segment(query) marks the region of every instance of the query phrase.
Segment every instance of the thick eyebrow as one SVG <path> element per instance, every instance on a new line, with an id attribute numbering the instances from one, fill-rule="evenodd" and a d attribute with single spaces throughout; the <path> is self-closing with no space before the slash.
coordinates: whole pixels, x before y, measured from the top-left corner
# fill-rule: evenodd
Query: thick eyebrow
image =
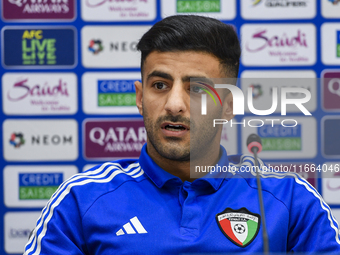
<path id="1" fill-rule="evenodd" d="M 158 77 L 166 79 L 173 81 L 174 80 L 172 76 L 170 74 L 160 71 L 154 71 L 148 75 L 147 78 L 147 82 L 150 78 L 154 77 Z"/>
<path id="2" fill-rule="evenodd" d="M 182 78 L 182 82 L 193 82 L 198 81 L 207 83 L 211 85 L 214 85 L 214 82 L 210 79 L 204 76 L 200 76 L 196 75 L 198 76 L 185 76 Z M 173 81 L 174 79 L 170 74 L 160 71 L 155 70 L 147 76 L 147 82 L 150 78 L 154 77 L 158 77 L 163 78 L 168 80 Z"/>
<path id="3" fill-rule="evenodd" d="M 204 76 L 186 76 L 182 78 L 182 81 L 185 82 L 201 82 L 206 83 L 212 86 L 214 86 L 214 82 L 210 79 Z"/>

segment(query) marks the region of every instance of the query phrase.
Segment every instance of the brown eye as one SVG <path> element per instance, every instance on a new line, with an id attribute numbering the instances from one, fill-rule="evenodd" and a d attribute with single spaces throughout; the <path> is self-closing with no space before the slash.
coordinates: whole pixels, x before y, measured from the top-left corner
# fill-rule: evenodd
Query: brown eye
<path id="1" fill-rule="evenodd" d="M 154 84 L 154 87 L 159 90 L 162 90 L 166 88 L 167 87 L 164 83 L 160 82 L 158 82 Z"/>

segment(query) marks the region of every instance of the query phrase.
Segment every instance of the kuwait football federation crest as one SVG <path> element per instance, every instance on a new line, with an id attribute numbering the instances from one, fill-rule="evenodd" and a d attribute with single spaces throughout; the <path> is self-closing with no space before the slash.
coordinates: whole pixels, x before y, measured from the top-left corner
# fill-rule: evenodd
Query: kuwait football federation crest
<path id="1" fill-rule="evenodd" d="M 216 214 L 216 220 L 218 225 L 223 234 L 231 241 L 235 244 L 241 247 L 245 247 L 251 243 L 255 238 L 259 231 L 260 223 L 260 215 L 253 213 L 249 212 L 246 208 L 242 208 L 238 210 L 234 210 L 230 208 L 226 208 L 223 212 Z"/>

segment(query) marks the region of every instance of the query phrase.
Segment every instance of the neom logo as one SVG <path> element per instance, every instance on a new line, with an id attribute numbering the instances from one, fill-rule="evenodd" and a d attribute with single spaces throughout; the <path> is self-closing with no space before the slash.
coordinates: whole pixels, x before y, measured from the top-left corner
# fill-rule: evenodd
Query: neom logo
<path id="1" fill-rule="evenodd" d="M 11 145 L 12 145 L 16 148 L 20 148 L 20 146 L 25 144 L 25 142 L 24 135 L 21 133 L 12 133 L 10 139 L 10 141 L 9 141 Z"/>
<path id="2" fill-rule="evenodd" d="M 137 41 L 127 42 L 129 41 L 122 41 L 120 42 L 111 42 L 110 45 L 110 51 L 123 51 L 121 52 L 133 51 L 133 52 L 137 51 L 137 49 L 136 47 L 138 43 Z"/>
<path id="3" fill-rule="evenodd" d="M 63 145 L 68 144 L 72 144 L 73 142 L 73 136 L 71 135 L 68 136 L 64 135 L 36 135 L 31 137 L 31 144 L 34 145 L 47 145 L 45 146 L 52 145 L 58 145 L 62 144 Z"/>
<path id="4" fill-rule="evenodd" d="M 35 85 L 28 85 L 28 78 L 20 80 L 13 85 L 12 89 L 9 90 L 7 94 L 7 98 L 11 101 L 17 101 L 22 100 L 29 96 L 46 97 L 51 97 L 64 96 L 68 97 L 69 93 L 67 87 L 67 83 L 62 81 L 62 79 L 59 79 L 59 81 L 58 85 L 49 85 L 47 81 L 42 85 L 37 84 Z"/>
<path id="5" fill-rule="evenodd" d="M 36 136 L 31 136 L 31 144 L 34 145 L 46 145 L 44 146 L 53 145 L 58 145 L 62 144 L 63 145 L 68 144 L 72 144 L 73 143 L 73 139 L 72 135 L 68 136 L 64 135 L 34 135 Z M 12 133 L 11 135 L 10 142 L 15 148 L 19 148 L 21 145 L 25 144 L 24 135 L 21 133 Z"/>

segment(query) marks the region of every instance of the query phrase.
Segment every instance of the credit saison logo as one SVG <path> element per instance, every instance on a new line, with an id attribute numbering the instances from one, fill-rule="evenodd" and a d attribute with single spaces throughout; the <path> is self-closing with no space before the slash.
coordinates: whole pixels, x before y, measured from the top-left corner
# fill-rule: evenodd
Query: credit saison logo
<path id="1" fill-rule="evenodd" d="M 43 199 L 49 199 L 63 181 L 63 173 L 19 173 L 19 200 Z"/>
<path id="2" fill-rule="evenodd" d="M 25 144 L 25 142 L 24 135 L 21 133 L 12 133 L 10 138 L 9 143 L 15 147 L 16 148 L 20 148 L 21 146 Z"/>
<path id="3" fill-rule="evenodd" d="M 177 0 L 177 13 L 197 13 L 208 12 L 206 13 L 220 12 L 221 10 L 221 1 L 219 0 Z"/>
<path id="4" fill-rule="evenodd" d="M 244 115 L 244 109 L 245 101 L 243 91 L 235 85 L 225 84 L 214 84 L 214 87 L 211 86 L 202 82 L 197 82 L 200 86 L 198 88 L 198 92 L 204 91 L 205 93 L 201 93 L 201 115 L 207 115 L 207 94 L 213 99 L 216 108 L 217 104 L 214 95 L 217 97 L 222 107 L 222 102 L 220 97 L 215 89 L 228 89 L 233 96 L 233 115 Z M 307 110 L 303 104 L 308 102 L 311 98 L 311 92 L 307 89 L 303 88 L 285 87 L 280 88 L 281 99 L 281 115 L 286 115 L 287 109 L 287 105 L 294 105 L 305 115 L 311 115 L 311 113 Z M 254 108 L 253 101 L 253 87 L 249 86 L 247 92 L 247 104 L 249 109 L 253 114 L 262 116 L 266 116 L 274 113 L 277 108 L 278 104 L 278 88 L 273 86 L 272 91 L 272 105 L 270 109 L 264 110 L 259 110 Z M 297 126 L 297 121 L 293 119 L 286 119 L 281 121 L 281 125 L 287 127 L 293 127 Z M 228 123 L 228 120 L 224 119 L 213 119 L 213 127 L 219 124 L 224 124 Z M 264 121 L 257 119 L 253 119 L 248 122 L 248 126 L 253 127 L 258 127 L 258 125 L 253 125 L 249 123 L 256 122 L 261 122 L 260 126 L 264 126 Z M 288 93 L 300 93 L 306 97 L 300 98 L 288 98 Z M 277 119 L 266 119 L 273 127 Z M 237 123 L 230 120 L 231 127 L 234 124 L 243 124 L 244 127 L 246 122 Z M 291 125 L 292 121 L 296 124 Z M 213 93 L 209 92 L 210 89 Z"/>
<path id="5" fill-rule="evenodd" d="M 306 7 L 307 5 L 307 1 L 298 1 L 280 0 L 256 0 L 254 1 L 253 2 L 253 6 L 255 6 L 259 5 L 259 4 L 264 2 L 266 7 Z"/>
<path id="6" fill-rule="evenodd" d="M 293 127 L 286 127 L 279 125 L 267 125 L 267 124 L 257 128 L 258 129 L 257 133 L 261 137 L 262 145 L 262 151 L 302 151 L 301 131 L 302 129 L 300 123 Z"/>
<path id="7" fill-rule="evenodd" d="M 40 68 L 53 68 L 57 66 L 74 66 L 76 62 L 75 51 L 75 32 L 73 28 L 54 28 L 52 27 L 47 29 L 43 28 L 22 29 L 9 27 L 6 27 L 3 31 L 3 40 L 4 44 L 3 51 L 3 62 L 7 67 L 26 66 Z"/>
<path id="8" fill-rule="evenodd" d="M 98 106 L 136 106 L 136 98 L 134 82 L 136 80 L 97 80 L 98 96 Z"/>

